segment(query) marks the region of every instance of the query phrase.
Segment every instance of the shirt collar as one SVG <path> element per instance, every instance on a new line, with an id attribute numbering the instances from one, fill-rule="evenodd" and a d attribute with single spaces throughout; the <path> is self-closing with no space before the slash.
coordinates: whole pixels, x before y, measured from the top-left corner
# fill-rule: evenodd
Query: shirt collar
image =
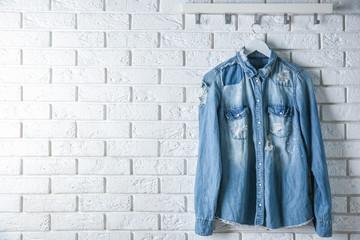
<path id="1" fill-rule="evenodd" d="M 260 69 L 256 70 L 251 64 L 247 56 L 244 51 L 245 51 L 245 46 L 242 46 L 240 50 L 236 53 L 237 58 L 240 64 L 243 68 L 248 77 L 251 78 L 258 73 L 263 78 L 261 79 L 266 79 L 266 78 L 273 69 L 274 66 L 277 59 L 277 55 L 273 49 L 273 48 L 269 46 L 270 52 L 270 57 L 268 61 L 264 67 Z M 261 56 L 259 55 L 264 55 L 258 52 L 255 52 L 256 56 Z"/>

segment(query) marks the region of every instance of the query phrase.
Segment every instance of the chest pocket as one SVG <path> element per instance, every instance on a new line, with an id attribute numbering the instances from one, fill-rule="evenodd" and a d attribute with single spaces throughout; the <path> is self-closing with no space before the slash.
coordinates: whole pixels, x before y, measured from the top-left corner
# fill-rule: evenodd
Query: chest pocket
<path id="1" fill-rule="evenodd" d="M 227 125 L 231 135 L 234 139 L 245 139 L 248 137 L 249 125 L 248 126 L 249 118 L 249 111 L 248 106 L 243 105 L 233 109 L 226 111 L 225 114 L 227 121 Z"/>
<path id="2" fill-rule="evenodd" d="M 268 105 L 269 121 L 269 129 L 270 133 L 278 137 L 286 137 L 290 135 L 292 131 L 292 125 L 293 107 L 291 106 L 285 105 L 270 104 Z"/>

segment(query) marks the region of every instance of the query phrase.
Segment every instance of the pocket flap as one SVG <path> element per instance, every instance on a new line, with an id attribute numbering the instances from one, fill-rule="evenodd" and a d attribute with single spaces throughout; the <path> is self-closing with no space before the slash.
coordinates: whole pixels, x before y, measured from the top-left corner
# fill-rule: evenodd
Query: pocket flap
<path id="1" fill-rule="evenodd" d="M 278 105 L 274 104 L 272 105 L 268 105 L 268 112 L 276 115 L 281 117 L 283 116 L 287 116 L 292 115 L 293 111 L 293 110 L 292 106 L 284 105 Z"/>
<path id="2" fill-rule="evenodd" d="M 239 106 L 241 107 L 237 107 L 233 109 L 229 110 L 225 112 L 225 116 L 229 119 L 238 119 L 243 117 L 247 115 L 249 111 L 247 106 Z"/>

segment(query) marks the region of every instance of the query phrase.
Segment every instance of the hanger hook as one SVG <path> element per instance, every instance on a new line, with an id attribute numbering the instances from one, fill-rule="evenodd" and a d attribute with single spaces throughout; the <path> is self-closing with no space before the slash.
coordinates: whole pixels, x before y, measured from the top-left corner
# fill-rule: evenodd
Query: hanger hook
<path id="1" fill-rule="evenodd" d="M 284 13 L 284 24 L 289 24 L 290 21 L 287 13 Z"/>
<path id="2" fill-rule="evenodd" d="M 318 13 L 314 13 L 314 24 L 319 24 L 320 22 L 320 20 L 318 20 Z"/>

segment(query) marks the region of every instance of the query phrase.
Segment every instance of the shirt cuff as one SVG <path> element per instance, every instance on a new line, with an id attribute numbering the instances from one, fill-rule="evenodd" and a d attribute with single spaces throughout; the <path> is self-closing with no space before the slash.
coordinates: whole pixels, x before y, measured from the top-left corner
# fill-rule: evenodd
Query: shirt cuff
<path id="1" fill-rule="evenodd" d="M 199 235 L 205 236 L 212 235 L 213 233 L 214 225 L 214 221 L 199 219 L 200 218 L 196 218 L 195 225 L 195 233 Z"/>
<path id="2" fill-rule="evenodd" d="M 332 221 L 325 221 L 317 220 L 315 223 L 315 230 L 317 234 L 321 237 L 331 237 L 332 235 Z"/>

